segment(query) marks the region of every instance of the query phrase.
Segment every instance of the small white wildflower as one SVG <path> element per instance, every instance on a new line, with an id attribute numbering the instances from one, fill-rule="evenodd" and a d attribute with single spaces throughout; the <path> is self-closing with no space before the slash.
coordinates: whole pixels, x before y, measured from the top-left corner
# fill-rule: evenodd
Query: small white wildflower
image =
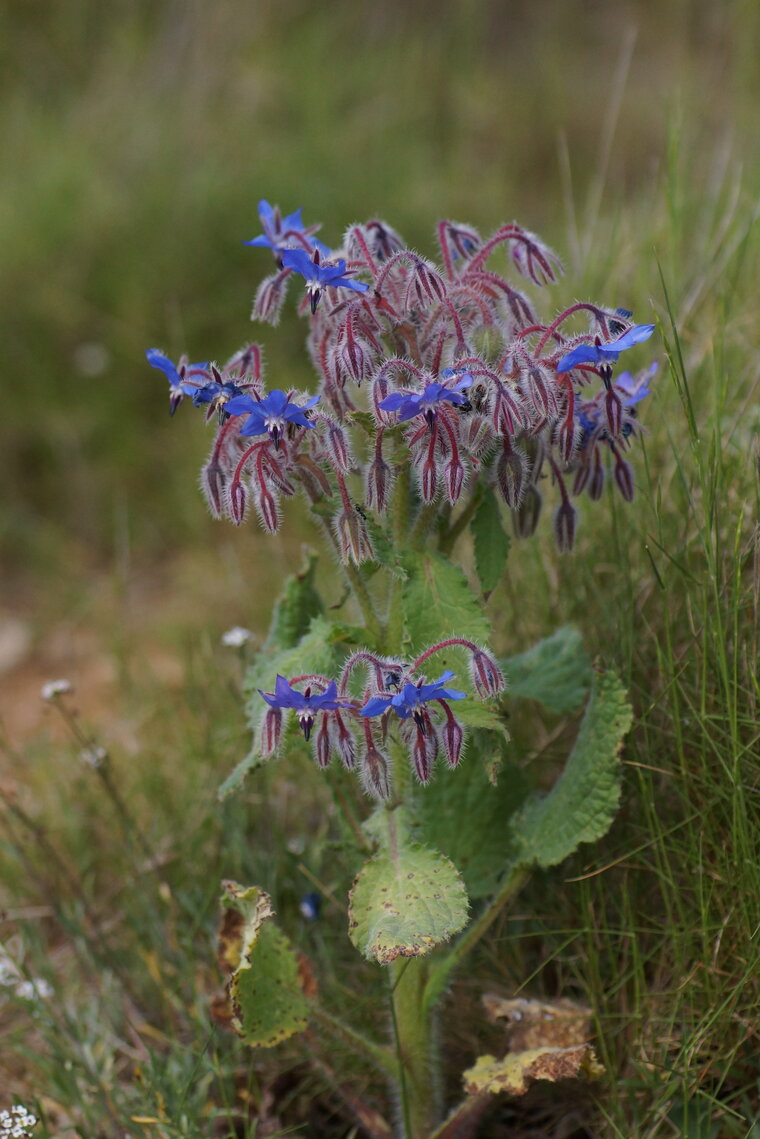
<path id="1" fill-rule="evenodd" d="M 26 980 L 17 982 L 15 986 L 15 995 L 21 999 L 32 1002 L 42 1001 L 50 997 L 53 993 L 53 989 L 45 979 L 39 978 L 27 981 Z"/>
<path id="2" fill-rule="evenodd" d="M 66 679 L 59 679 L 47 682 L 41 687 L 41 698 L 46 701 L 51 701 L 59 696 L 73 691 L 73 685 Z"/>
<path id="3" fill-rule="evenodd" d="M 253 635 L 251 631 L 243 627 L 235 626 L 225 632 L 221 638 L 221 643 L 226 647 L 241 648 L 251 640 Z"/>
<path id="4" fill-rule="evenodd" d="M 99 769 L 104 765 L 108 758 L 108 754 L 105 748 L 101 746 L 93 746 L 82 750 L 80 754 L 80 758 L 83 763 L 95 770 Z"/>
<path id="5" fill-rule="evenodd" d="M 0 1110 L 0 1139 L 28 1139 L 37 1123 L 37 1118 L 22 1105 L 15 1105 L 9 1110 Z"/>

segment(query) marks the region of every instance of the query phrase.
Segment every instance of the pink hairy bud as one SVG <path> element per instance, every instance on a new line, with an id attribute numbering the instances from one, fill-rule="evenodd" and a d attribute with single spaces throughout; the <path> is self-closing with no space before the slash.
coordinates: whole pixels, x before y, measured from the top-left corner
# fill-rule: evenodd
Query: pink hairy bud
<path id="1" fill-rule="evenodd" d="M 369 506 L 383 514 L 387 509 L 392 483 L 392 470 L 380 454 L 367 467 L 365 483 L 366 500 Z"/>
<path id="2" fill-rule="evenodd" d="M 522 450 L 504 446 L 497 461 L 495 471 L 498 488 L 506 504 L 512 509 L 518 508 L 523 500 L 528 485 L 528 458 Z"/>
<path id="3" fill-rule="evenodd" d="M 529 485 L 526 489 L 523 499 L 519 506 L 513 510 L 513 524 L 516 537 L 522 539 L 530 537 L 534 534 L 538 524 L 542 505 L 542 496 L 535 485 Z"/>
<path id="4" fill-rule="evenodd" d="M 365 521 L 354 507 L 350 506 L 335 517 L 334 524 L 334 529 L 339 544 L 342 560 L 347 563 L 351 562 L 358 564 L 374 558 L 374 552 Z"/>
<path id="5" fill-rule="evenodd" d="M 605 413 L 608 432 L 614 438 L 618 438 L 621 432 L 622 418 L 622 406 L 619 397 L 611 388 L 605 394 Z"/>
<path id="6" fill-rule="evenodd" d="M 413 259 L 413 265 L 406 291 L 405 302 L 407 308 L 415 308 L 415 297 L 419 304 L 423 306 L 443 300 L 446 295 L 446 286 L 444 280 L 433 266 L 422 258 L 415 255 Z"/>
<path id="7" fill-rule="evenodd" d="M 372 354 L 369 344 L 362 338 L 353 335 L 347 326 L 346 337 L 340 351 L 340 361 L 345 372 L 358 384 L 371 376 L 373 371 Z"/>
<path id="8" fill-rule="evenodd" d="M 256 487 L 255 500 L 255 505 L 262 526 L 268 533 L 276 533 L 280 524 L 280 513 L 278 500 L 266 486 L 260 485 Z"/>
<path id="9" fill-rule="evenodd" d="M 523 376 L 523 383 L 528 399 L 536 410 L 539 416 L 550 418 L 556 416 L 558 412 L 557 400 L 548 373 L 542 368 L 536 365 L 531 365 L 525 372 Z"/>
<path id="10" fill-rule="evenodd" d="M 264 279 L 259 286 L 254 301 L 251 319 L 278 325 L 285 297 L 284 283 L 289 275 L 289 271 L 282 271 Z"/>
<path id="11" fill-rule="evenodd" d="M 630 502 L 634 499 L 634 480 L 632 467 L 627 461 L 619 456 L 616 456 L 614 471 L 614 478 L 619 490 L 625 501 Z"/>
<path id="12" fill-rule="evenodd" d="M 313 739 L 313 744 L 315 756 L 318 766 L 323 769 L 329 766 L 332 751 L 331 744 L 331 735 L 328 720 L 328 714 L 323 714 L 319 728 Z"/>
<path id="13" fill-rule="evenodd" d="M 451 768 L 455 768 L 460 761 L 464 739 L 464 732 L 461 725 L 444 705 L 447 715 L 446 722 L 442 730 L 442 741 L 447 764 Z"/>
<path id="14" fill-rule="evenodd" d="M 577 440 L 576 424 L 574 418 L 571 416 L 564 419 L 557 432 L 557 441 L 561 456 L 565 463 L 569 463 L 575 451 Z"/>
<path id="15" fill-rule="evenodd" d="M 429 781 L 434 763 L 438 755 L 440 746 L 436 729 L 428 711 L 425 709 L 418 712 L 410 756 L 413 768 L 418 779 L 423 785 Z"/>
<path id="16" fill-rule="evenodd" d="M 554 521 L 554 530 L 557 547 L 560 552 L 569 552 L 573 547 L 575 539 L 575 534 L 577 513 L 569 499 L 563 499 L 555 514 Z"/>
<path id="17" fill-rule="evenodd" d="M 457 502 L 461 494 L 465 475 L 465 468 L 458 455 L 454 455 L 445 466 L 444 473 L 448 500 L 453 506 Z"/>
<path id="18" fill-rule="evenodd" d="M 228 494 L 228 513 L 233 522 L 237 525 L 241 525 L 245 518 L 247 506 L 247 495 L 244 486 L 239 482 L 235 482 L 230 486 Z"/>
<path id="19" fill-rule="evenodd" d="M 494 437 L 492 428 L 487 418 L 480 414 L 471 414 L 460 422 L 460 436 L 464 450 L 473 458 L 480 458 L 492 445 Z"/>
<path id="20" fill-rule="evenodd" d="M 340 712 L 336 712 L 330 720 L 334 746 L 346 770 L 353 770 L 356 765 L 356 751 L 354 738 L 351 732 L 346 726 Z"/>
<path id="21" fill-rule="evenodd" d="M 336 467 L 344 472 L 350 471 L 353 460 L 350 450 L 346 433 L 335 421 L 330 421 L 326 435 L 326 446 L 331 459 Z"/>
<path id="22" fill-rule="evenodd" d="M 201 486 L 207 501 L 210 512 L 214 518 L 219 519 L 223 512 L 223 505 L 225 485 L 225 478 L 222 468 L 217 462 L 210 460 L 203 468 L 201 478 Z"/>
<path id="23" fill-rule="evenodd" d="M 309 498 L 313 503 L 324 497 L 330 498 L 332 492 L 332 488 L 326 475 L 312 459 L 305 455 L 301 454 L 295 456 L 295 462 L 299 477 Z"/>
<path id="24" fill-rule="evenodd" d="M 390 786 L 388 764 L 386 759 L 373 743 L 368 742 L 367 749 L 361 759 L 360 772 L 363 784 L 368 793 L 378 799 L 385 800 L 390 797 Z"/>
<path id="25" fill-rule="evenodd" d="M 262 756 L 266 757 L 276 754 L 280 745 L 282 732 L 283 716 L 281 708 L 269 707 L 266 712 L 261 722 L 260 739 L 259 745 Z"/>
<path id="26" fill-rule="evenodd" d="M 428 456 L 422 465 L 420 483 L 422 497 L 424 502 L 432 502 L 436 495 L 438 484 L 438 474 L 436 464 L 434 460 Z"/>
<path id="27" fill-rule="evenodd" d="M 505 680 L 502 672 L 494 658 L 486 650 L 478 649 L 472 653 L 470 661 L 470 672 L 477 692 L 481 699 L 486 699 L 497 695 L 505 689 Z"/>
<path id="28" fill-rule="evenodd" d="M 601 499 L 603 493 L 605 480 L 605 468 L 599 454 L 595 449 L 591 466 L 591 476 L 589 481 L 588 490 L 589 497 L 594 501 Z"/>

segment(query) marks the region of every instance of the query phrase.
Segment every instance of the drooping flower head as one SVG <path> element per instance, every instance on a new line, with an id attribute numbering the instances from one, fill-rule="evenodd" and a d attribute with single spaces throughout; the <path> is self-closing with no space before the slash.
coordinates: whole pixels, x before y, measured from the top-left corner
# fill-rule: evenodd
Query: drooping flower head
<path id="1" fill-rule="evenodd" d="M 412 717 L 420 729 L 424 731 L 424 720 L 422 715 L 425 705 L 432 700 L 460 700 L 466 698 L 466 694 L 458 690 L 446 687 L 446 683 L 456 675 L 451 671 L 445 671 L 437 680 L 427 684 L 420 682 L 416 684 L 408 682 L 397 692 L 391 695 L 377 696 L 371 698 L 360 710 L 360 714 L 366 717 L 376 716 L 392 708 L 401 719 Z"/>
<path id="2" fill-rule="evenodd" d="M 341 258 L 333 263 L 320 264 L 320 250 L 315 250 L 313 257 L 309 257 L 302 249 L 284 250 L 281 257 L 283 266 L 302 275 L 306 281 L 306 290 L 310 299 L 311 312 L 315 314 L 323 289 L 328 286 L 333 288 L 344 287 L 359 292 L 367 292 L 369 287 L 366 283 L 354 280 L 346 276 L 346 260 Z"/>
<path id="3" fill-rule="evenodd" d="M 297 691 L 283 676 L 277 674 L 274 693 L 267 693 L 259 689 L 259 693 L 271 708 L 282 709 L 291 709 L 295 711 L 297 720 L 306 740 L 308 741 L 317 712 L 334 711 L 345 706 L 346 700 L 337 696 L 337 687 L 335 681 L 330 681 L 324 693 L 312 692 L 311 686 L 307 686 L 304 692 Z"/>
<path id="4" fill-rule="evenodd" d="M 229 400 L 225 409 L 229 415 L 239 415 L 248 414 L 249 417 L 239 433 L 244 436 L 253 436 L 268 433 L 278 451 L 286 425 L 292 423 L 310 429 L 315 426 L 304 413 L 320 400 L 320 395 L 311 397 L 302 405 L 297 405 L 291 402 L 291 397 L 282 390 L 275 389 L 264 398 L 259 400 L 246 393 L 240 394 Z"/>
<path id="5" fill-rule="evenodd" d="M 146 350 L 146 358 L 151 366 L 165 373 L 169 384 L 170 409 L 169 414 L 173 415 L 185 396 L 195 391 L 195 385 L 186 385 L 185 381 L 194 376 L 208 378 L 208 363 L 187 364 L 181 360 L 177 366 L 157 348 Z"/>
<path id="6" fill-rule="evenodd" d="M 447 402 L 453 405 L 463 405 L 467 403 L 466 397 L 461 393 L 473 384 L 473 376 L 466 374 L 450 387 L 437 381 L 429 383 L 421 393 L 407 392 L 394 392 L 381 401 L 378 406 L 384 411 L 397 412 L 398 422 L 405 422 L 418 415 L 423 415 L 430 427 L 436 418 L 436 408 L 443 403 Z"/>
<path id="7" fill-rule="evenodd" d="M 269 248 L 276 253 L 282 253 L 285 249 L 296 248 L 304 248 L 319 249 L 323 255 L 329 256 L 329 248 L 312 235 L 319 229 L 319 225 L 305 226 L 301 218 L 302 208 L 283 218 L 278 207 L 272 207 L 268 201 L 263 199 L 258 203 L 259 216 L 264 232 L 251 240 L 242 243 L 246 245 Z"/>

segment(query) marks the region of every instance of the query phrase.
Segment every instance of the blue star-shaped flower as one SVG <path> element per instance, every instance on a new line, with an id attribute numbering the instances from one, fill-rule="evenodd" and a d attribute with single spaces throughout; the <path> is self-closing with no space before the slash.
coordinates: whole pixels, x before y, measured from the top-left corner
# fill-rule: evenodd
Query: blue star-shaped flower
<path id="1" fill-rule="evenodd" d="M 192 389 L 186 385 L 186 393 L 192 395 L 193 406 L 198 407 L 209 404 L 209 416 L 213 411 L 217 411 L 220 423 L 224 422 L 231 415 L 226 406 L 233 398 L 245 394 L 239 386 L 232 382 L 224 382 L 212 380 L 202 386 Z"/>
<path id="2" fill-rule="evenodd" d="M 631 408 L 643 399 L 651 395 L 650 383 L 654 378 L 658 369 L 656 360 L 648 369 L 635 377 L 627 371 L 618 376 L 614 385 L 615 389 L 621 397 L 621 401 L 624 407 Z"/>
<path id="3" fill-rule="evenodd" d="M 273 390 L 265 398 L 258 400 L 246 393 L 235 396 L 226 403 L 225 410 L 230 415 L 248 414 L 249 418 L 241 429 L 240 434 L 244 436 L 255 436 L 268 432 L 278 450 L 286 423 L 294 423 L 310 429 L 315 425 L 303 414 L 320 400 L 320 395 L 312 397 L 303 405 L 292 404 L 289 396 L 281 390 Z"/>
<path id="4" fill-rule="evenodd" d="M 617 361 L 620 353 L 649 338 L 654 331 L 655 325 L 635 325 L 615 341 L 607 344 L 579 345 L 561 359 L 556 367 L 558 372 L 566 372 L 581 364 L 603 364 L 610 365 Z"/>
<path id="5" fill-rule="evenodd" d="M 169 414 L 173 415 L 185 395 L 193 395 L 196 389 L 194 385 L 185 385 L 187 377 L 196 374 L 207 375 L 208 363 L 200 363 L 189 365 L 180 365 L 180 369 L 167 357 L 159 350 L 154 348 L 146 351 L 146 358 L 151 366 L 164 372 L 169 382 L 170 410 Z"/>
<path id="6" fill-rule="evenodd" d="M 421 393 L 401 392 L 392 393 L 379 403 L 381 410 L 398 412 L 398 421 L 403 422 L 411 419 L 417 415 L 423 415 L 431 426 L 436 416 L 436 406 L 444 401 L 458 406 L 467 403 L 466 397 L 460 393 L 472 385 L 474 379 L 470 374 L 466 374 L 450 388 L 437 381 L 428 384 Z"/>
<path id="7" fill-rule="evenodd" d="M 343 287 L 359 292 L 367 292 L 369 287 L 366 283 L 353 280 L 346 276 L 346 261 L 340 258 L 333 264 L 320 265 L 318 249 L 313 259 L 302 249 L 283 250 L 281 257 L 283 266 L 302 275 L 306 281 L 306 290 L 310 297 L 311 311 L 315 312 L 323 289 L 328 286 L 336 288 Z"/>
<path id="8" fill-rule="evenodd" d="M 274 694 L 258 690 L 260 694 L 270 707 L 294 710 L 304 737 L 308 740 L 317 713 L 321 711 L 332 711 L 343 707 L 345 702 L 337 694 L 337 687 L 335 681 L 331 681 L 323 693 L 312 692 L 309 686 L 304 693 L 297 690 L 282 676 L 277 674 Z"/>
<path id="9" fill-rule="evenodd" d="M 372 697 L 360 710 L 360 714 L 366 717 L 378 716 L 391 707 L 403 720 L 411 716 L 417 719 L 417 714 L 426 703 L 434 699 L 460 700 L 466 698 L 466 693 L 445 687 L 446 683 L 456 675 L 451 671 L 446 671 L 437 680 L 427 684 L 420 684 L 407 683 L 399 692 L 392 695 Z"/>
<path id="10" fill-rule="evenodd" d="M 242 244 L 258 247 L 267 247 L 278 253 L 292 246 L 299 247 L 299 237 L 306 240 L 311 248 L 320 250 L 323 255 L 329 256 L 329 248 L 312 235 L 318 226 L 305 226 L 301 217 L 302 207 L 283 219 L 278 207 L 272 207 L 268 201 L 262 199 L 258 204 L 259 216 L 264 233 Z"/>

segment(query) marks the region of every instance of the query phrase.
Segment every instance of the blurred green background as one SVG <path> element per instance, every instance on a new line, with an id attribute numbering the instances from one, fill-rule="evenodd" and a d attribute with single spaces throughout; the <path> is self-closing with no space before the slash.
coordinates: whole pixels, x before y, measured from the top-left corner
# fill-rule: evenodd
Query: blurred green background
<path id="1" fill-rule="evenodd" d="M 283 331 L 249 325 L 250 300 L 269 263 L 266 254 L 240 244 L 259 231 L 255 205 L 261 196 L 324 222 L 323 237 L 336 244 L 346 223 L 378 214 L 429 253 L 436 219 L 446 215 L 487 229 L 513 217 L 557 248 L 570 270 L 549 304 L 584 296 L 639 309 L 658 287 L 651 241 L 653 208 L 672 187 L 674 162 L 696 196 L 733 161 L 756 169 L 760 6 L 753 2 L 482 2 L 463 0 L 362 3 L 254 2 L 6 0 L 0 11 L 0 337 L 5 351 L 0 456 L 4 603 L 51 579 L 73 587 L 128 555 L 130 565 L 151 563 L 199 541 L 226 543 L 230 528 L 210 524 L 194 488 L 207 441 L 201 419 L 186 412 L 168 421 L 163 378 L 145 365 L 144 350 L 156 344 L 174 357 L 186 349 L 192 359 L 223 358 L 253 336 L 265 345 L 273 382 L 309 384 L 302 327 L 290 316 Z M 614 279 L 621 247 L 642 272 L 636 281 Z M 665 262 L 679 250 L 659 248 Z"/>

